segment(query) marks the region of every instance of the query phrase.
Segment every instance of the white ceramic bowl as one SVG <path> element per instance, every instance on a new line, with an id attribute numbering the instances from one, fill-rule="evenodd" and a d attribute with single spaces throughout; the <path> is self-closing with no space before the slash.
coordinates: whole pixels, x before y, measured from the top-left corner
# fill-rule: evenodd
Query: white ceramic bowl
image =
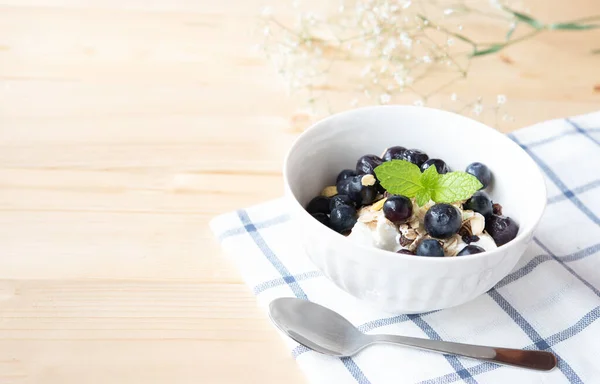
<path id="1" fill-rule="evenodd" d="M 401 106 L 379 106 L 358 109 L 334 115 L 315 124 L 299 137 L 287 155 L 283 170 L 286 193 L 296 230 L 309 257 L 322 272 L 342 289 L 382 310 L 393 313 L 418 313 L 455 306 L 471 300 L 487 291 L 510 272 L 524 252 L 543 213 L 547 201 L 544 178 L 534 161 L 516 144 L 504 135 L 481 123 L 453 113 L 423 107 Z M 424 150 L 430 157 L 444 159 L 453 170 L 464 170 L 467 165 L 477 161 L 485 164 L 493 171 L 494 180 L 487 190 L 493 200 L 503 206 L 505 215 L 512 217 L 520 226 L 518 237 L 495 250 L 463 257 L 444 258 L 422 257 L 394 253 L 358 244 L 322 225 L 304 210 L 304 206 L 326 186 L 334 184 L 337 174 L 344 168 L 354 169 L 358 157 L 367 154 L 381 154 L 386 148 L 395 145 Z"/>

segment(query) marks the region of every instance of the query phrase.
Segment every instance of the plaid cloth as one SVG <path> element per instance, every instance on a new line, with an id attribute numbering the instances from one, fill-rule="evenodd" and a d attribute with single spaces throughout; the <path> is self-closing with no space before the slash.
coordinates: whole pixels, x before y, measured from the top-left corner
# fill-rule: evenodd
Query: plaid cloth
<path id="1" fill-rule="evenodd" d="M 254 292 L 260 306 L 266 310 L 269 302 L 275 298 L 293 296 L 310 300 L 336 310 L 366 333 L 388 333 L 467 343 L 553 351 L 559 358 L 558 368 L 547 373 L 502 366 L 491 363 L 388 345 L 371 346 L 352 358 L 333 358 L 313 352 L 284 336 L 293 355 L 311 383 L 497 383 L 600 383 L 600 224 L 600 112 L 570 119 L 552 120 L 509 134 L 537 163 L 546 175 L 548 189 L 548 206 L 532 244 L 513 271 L 487 293 L 459 307 L 418 315 L 392 315 L 375 311 L 335 286 L 317 270 L 295 242 L 284 203 L 281 199 L 216 217 L 210 225 L 227 254 L 232 257 L 245 281 Z M 528 186 L 518 186 L 526 194 Z"/>

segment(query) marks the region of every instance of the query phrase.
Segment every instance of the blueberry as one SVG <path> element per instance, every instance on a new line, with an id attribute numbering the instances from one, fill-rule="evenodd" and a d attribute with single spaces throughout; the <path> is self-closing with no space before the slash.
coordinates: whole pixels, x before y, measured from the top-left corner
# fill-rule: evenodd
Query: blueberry
<path id="1" fill-rule="evenodd" d="M 313 213 L 312 216 L 324 225 L 328 227 L 330 226 L 330 219 L 326 214 L 322 213 Z"/>
<path id="2" fill-rule="evenodd" d="M 495 242 L 498 247 L 503 245 L 514 239 L 517 235 L 519 230 L 519 226 L 514 220 L 509 217 L 502 216 L 496 215 L 491 215 L 486 219 L 485 228 L 489 235 L 493 238 Z"/>
<path id="3" fill-rule="evenodd" d="M 330 205 L 329 198 L 322 196 L 317 196 L 311 200 L 308 204 L 306 208 L 307 212 L 311 214 L 318 213 L 329 214 L 330 210 L 329 205 Z"/>
<path id="4" fill-rule="evenodd" d="M 425 230 L 433 237 L 443 239 L 448 238 L 458 232 L 462 224 L 462 219 L 460 211 L 455 207 L 449 204 L 441 203 L 432 206 L 426 213 L 424 219 Z"/>
<path id="5" fill-rule="evenodd" d="M 450 172 L 450 169 L 444 161 L 439 159 L 428 159 L 420 167 L 422 172 L 423 172 L 428 168 L 433 165 L 436 167 L 438 174 L 444 174 Z"/>
<path id="6" fill-rule="evenodd" d="M 330 220 L 330 227 L 336 231 L 340 233 L 345 234 L 349 232 L 353 227 L 357 220 L 357 213 L 354 207 L 343 205 L 336 208 L 331 211 Z"/>
<path id="7" fill-rule="evenodd" d="M 424 256 L 437 257 L 444 256 L 444 251 L 442 246 L 438 240 L 432 239 L 425 239 L 419 244 L 416 250 L 416 256 Z"/>
<path id="8" fill-rule="evenodd" d="M 462 236 L 462 241 L 466 243 L 467 244 L 469 244 L 473 242 L 477 242 L 480 240 L 479 236 L 473 235 L 469 235 L 467 234 Z"/>
<path id="9" fill-rule="evenodd" d="M 365 155 L 360 158 L 357 162 L 356 169 L 356 173 L 360 175 L 361 174 L 375 174 L 374 169 L 382 163 L 382 159 L 377 156 L 373 155 Z"/>
<path id="10" fill-rule="evenodd" d="M 342 190 L 338 189 L 338 193 L 347 195 L 359 206 L 372 204 L 375 200 L 377 196 L 377 188 L 375 184 L 375 178 L 371 175 L 359 175 L 341 182 L 344 189 Z"/>
<path id="11" fill-rule="evenodd" d="M 415 255 L 415 253 L 407 249 L 401 249 L 396 252 L 400 254 Z"/>
<path id="12" fill-rule="evenodd" d="M 457 255 L 458 256 L 470 255 L 485 252 L 485 249 L 476 245 L 468 245 L 462 249 Z"/>
<path id="13" fill-rule="evenodd" d="M 337 181 L 336 185 L 337 193 L 341 195 L 349 195 L 350 193 L 350 184 L 352 180 L 355 176 L 353 176 Z"/>
<path id="14" fill-rule="evenodd" d="M 463 208 L 466 210 L 471 210 L 479 213 L 485 217 L 489 216 L 493 213 L 493 209 L 492 202 L 488 195 L 483 191 L 476 191 L 471 198 L 464 203 Z"/>
<path id="15" fill-rule="evenodd" d="M 422 164 L 429 159 L 428 155 L 425 153 L 419 150 L 415 149 L 407 149 L 402 155 L 402 159 L 410 162 L 417 165 L 417 166 L 421 167 Z"/>
<path id="16" fill-rule="evenodd" d="M 403 159 L 402 155 L 403 155 L 406 150 L 407 149 L 401 146 L 395 146 L 388 148 L 385 152 L 381 158 L 385 162 L 397 159 Z"/>
<path id="17" fill-rule="evenodd" d="M 336 180 L 336 184 L 343 180 L 345 180 L 349 178 L 357 175 L 355 170 L 347 169 L 345 169 L 339 173 Z"/>
<path id="18" fill-rule="evenodd" d="M 345 195 L 340 195 L 338 194 L 330 198 L 329 205 L 330 210 L 332 210 L 340 206 L 345 205 L 354 206 L 355 204 L 353 200 L 351 200 L 349 196 Z"/>
<path id="19" fill-rule="evenodd" d="M 412 215 L 413 211 L 412 203 L 410 199 L 404 196 L 396 195 L 388 198 L 383 205 L 383 211 L 386 218 L 395 224 L 401 224 L 405 223 L 409 220 Z"/>
<path id="20" fill-rule="evenodd" d="M 491 172 L 487 166 L 479 162 L 475 162 L 467 166 L 466 172 L 476 177 L 480 181 L 483 186 L 482 188 L 486 188 L 490 184 L 492 177 Z"/>

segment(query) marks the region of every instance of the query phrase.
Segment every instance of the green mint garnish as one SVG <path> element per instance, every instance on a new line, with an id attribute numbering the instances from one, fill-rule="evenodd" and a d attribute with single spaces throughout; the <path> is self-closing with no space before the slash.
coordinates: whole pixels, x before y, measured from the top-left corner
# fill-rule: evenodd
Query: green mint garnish
<path id="1" fill-rule="evenodd" d="M 421 183 L 424 189 L 431 191 L 436 189 L 440 175 L 439 175 L 435 166 L 431 166 L 425 170 L 421 176 Z M 418 166 L 412 164 L 416 167 Z"/>
<path id="2" fill-rule="evenodd" d="M 422 173 L 417 165 L 404 160 L 394 160 L 384 163 L 375 168 L 375 173 L 382 186 L 391 194 L 399 195 L 403 195 L 410 198 L 415 198 L 418 205 L 422 206 L 431 200 L 437 203 L 451 203 L 468 199 L 478 190 L 482 188 L 482 185 L 476 177 L 465 172 L 459 171 L 446 173 L 442 175 L 438 174 L 436 167 L 432 166 L 428 168 Z"/>
<path id="3" fill-rule="evenodd" d="M 476 177 L 468 173 L 460 171 L 445 173 L 439 177 L 436 188 L 432 193 L 433 199 L 436 202 L 443 202 L 450 203 L 470 198 L 474 193 L 483 187 L 483 186 Z"/>
<path id="4" fill-rule="evenodd" d="M 404 160 L 391 160 L 393 161 L 383 163 L 375 168 L 375 173 L 382 186 L 389 192 L 394 194 L 403 195 L 407 197 L 415 197 L 418 191 L 423 189 L 421 182 L 421 171 L 416 165 Z"/>
<path id="5" fill-rule="evenodd" d="M 428 203 L 431 199 L 432 198 L 430 190 L 426 189 L 423 189 L 416 193 L 416 202 L 419 206 L 423 206 Z"/>

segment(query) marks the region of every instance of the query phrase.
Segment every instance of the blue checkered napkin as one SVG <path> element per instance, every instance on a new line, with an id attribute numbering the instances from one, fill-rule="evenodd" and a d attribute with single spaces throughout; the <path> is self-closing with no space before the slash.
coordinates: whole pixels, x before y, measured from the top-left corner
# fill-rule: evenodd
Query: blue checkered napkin
<path id="1" fill-rule="evenodd" d="M 265 308 L 274 298 L 295 296 L 313 301 L 334 309 L 367 333 L 389 333 L 460 342 L 552 351 L 559 356 L 559 368 L 549 373 L 542 373 L 399 347 L 379 345 L 368 348 L 352 358 L 333 358 L 310 351 L 285 337 L 290 350 L 311 383 L 504 383 L 600 383 L 600 221 L 600 112 L 570 119 L 548 121 L 513 133 L 509 136 L 525 149 L 545 173 L 548 187 L 548 206 L 533 243 L 514 270 L 491 291 L 462 306 L 426 314 L 393 316 L 371 309 L 338 288 L 318 271 L 295 242 L 283 200 L 278 200 L 219 216 L 211 222 L 211 226 L 227 254 L 231 256 L 245 281 L 254 292 L 261 307 Z"/>

